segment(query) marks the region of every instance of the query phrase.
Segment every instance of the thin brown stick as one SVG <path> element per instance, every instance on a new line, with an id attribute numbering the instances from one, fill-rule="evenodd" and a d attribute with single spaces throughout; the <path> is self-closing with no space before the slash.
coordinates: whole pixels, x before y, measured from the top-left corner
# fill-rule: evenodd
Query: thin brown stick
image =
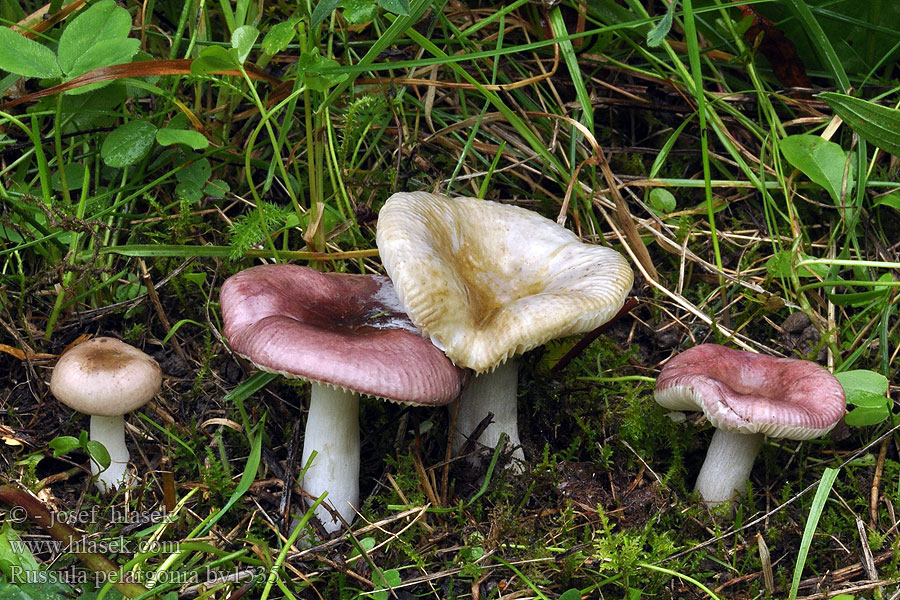
<path id="1" fill-rule="evenodd" d="M 870 490 L 870 526 L 873 530 L 877 527 L 878 517 L 877 507 L 879 502 L 881 481 L 887 452 L 889 438 L 884 438 L 881 443 L 875 470 Z"/>
<path id="2" fill-rule="evenodd" d="M 172 327 L 162 306 L 144 260 L 139 258 L 138 263 L 140 267 L 142 279 L 148 295 L 157 315 L 165 329 L 167 335 L 171 331 Z M 174 335 L 169 338 L 177 354 L 186 364 L 189 364 L 189 358 L 182 348 Z"/>
<path id="3" fill-rule="evenodd" d="M 621 317 L 637 306 L 638 302 L 634 297 L 627 299 L 622 308 L 607 322 L 587 333 L 550 369 L 550 374 L 555 375 L 562 371 L 570 362 L 592 343 L 606 330 Z"/>

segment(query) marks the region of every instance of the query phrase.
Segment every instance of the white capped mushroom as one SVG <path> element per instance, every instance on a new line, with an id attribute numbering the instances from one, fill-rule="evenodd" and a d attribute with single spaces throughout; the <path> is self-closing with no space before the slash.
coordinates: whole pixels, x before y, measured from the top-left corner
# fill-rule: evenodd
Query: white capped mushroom
<path id="1" fill-rule="evenodd" d="M 495 446 L 503 433 L 518 447 L 516 399 L 517 366 L 512 357 L 556 338 L 590 331 L 611 319 L 623 305 L 634 275 L 626 260 L 611 248 L 583 243 L 574 233 L 534 212 L 519 207 L 466 197 L 453 198 L 424 192 L 395 193 L 380 211 L 377 227 L 377 245 L 386 270 L 409 317 L 456 364 L 479 372 L 461 397 L 454 450 L 458 450 L 489 411 L 495 419 L 478 441 L 488 446 Z M 515 456 L 522 458 L 521 448 Z"/>

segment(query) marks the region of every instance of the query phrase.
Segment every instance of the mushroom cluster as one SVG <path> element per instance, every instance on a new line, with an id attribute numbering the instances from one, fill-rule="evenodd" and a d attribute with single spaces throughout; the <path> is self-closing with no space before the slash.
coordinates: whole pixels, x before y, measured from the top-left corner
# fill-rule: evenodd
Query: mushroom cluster
<path id="1" fill-rule="evenodd" d="M 589 331 L 612 319 L 622 306 L 633 282 L 633 271 L 623 257 L 611 248 L 583 243 L 573 232 L 525 208 L 472 198 L 444 196 L 423 191 L 391 195 L 379 213 L 376 240 L 382 262 L 410 319 L 457 365 L 469 368 L 478 373 L 460 397 L 454 451 L 458 450 L 487 415 L 493 413 L 493 422 L 482 432 L 479 442 L 493 448 L 505 433 L 516 449 L 515 457 L 522 458 L 518 435 L 516 397 L 518 366 L 514 356 L 541 345 L 552 339 Z"/>
<path id="2" fill-rule="evenodd" d="M 458 421 L 452 449 L 458 452 L 489 413 L 494 418 L 477 441 L 493 448 L 506 435 L 520 460 L 523 456 L 518 437 L 516 395 L 518 367 L 515 357 L 554 338 L 586 332 L 606 323 L 620 310 L 633 283 L 633 272 L 625 259 L 611 248 L 583 243 L 575 234 L 530 210 L 477 199 L 417 192 L 393 194 L 379 213 L 376 240 L 388 277 L 326 273 L 291 265 L 256 266 L 231 277 L 221 287 L 221 305 L 226 337 L 232 349 L 261 369 L 309 381 L 312 386 L 303 455 L 304 464 L 317 452 L 302 485 L 313 498 L 327 492 L 331 508 L 316 513 L 328 532 L 341 528 L 331 509 L 349 522 L 358 503 L 359 439 L 358 394 L 412 404 L 445 405 L 458 398 Z M 658 378 L 654 397 L 670 410 L 702 410 L 717 430 L 697 483 L 698 494 L 710 504 L 731 500 L 743 487 L 764 436 L 807 439 L 827 433 L 844 414 L 844 390 L 829 372 L 811 362 L 756 355 L 704 343 L 671 359 Z M 465 387 L 464 367 L 477 374 Z"/>

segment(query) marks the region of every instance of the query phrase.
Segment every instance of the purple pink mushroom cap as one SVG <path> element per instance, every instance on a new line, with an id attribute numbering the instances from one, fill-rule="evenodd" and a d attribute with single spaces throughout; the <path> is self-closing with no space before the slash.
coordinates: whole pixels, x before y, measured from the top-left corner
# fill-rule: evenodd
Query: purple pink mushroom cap
<path id="1" fill-rule="evenodd" d="M 702 411 L 716 430 L 694 490 L 710 505 L 728 501 L 746 485 L 753 463 L 765 437 L 807 440 L 827 434 L 844 417 L 846 400 L 842 386 L 830 372 L 813 362 L 755 354 L 712 344 L 702 344 L 685 351 L 671 359 L 662 370 L 657 380 L 654 395 L 660 405 L 673 411 Z"/>
<path id="2" fill-rule="evenodd" d="M 428 405 L 442 405 L 454 400 L 461 388 L 461 370 L 454 367 L 442 352 L 420 334 L 403 311 L 389 279 L 385 276 L 326 273 L 295 265 L 262 265 L 245 270 L 231 277 L 223 284 L 220 296 L 226 337 L 232 349 L 263 370 L 399 402 Z"/>

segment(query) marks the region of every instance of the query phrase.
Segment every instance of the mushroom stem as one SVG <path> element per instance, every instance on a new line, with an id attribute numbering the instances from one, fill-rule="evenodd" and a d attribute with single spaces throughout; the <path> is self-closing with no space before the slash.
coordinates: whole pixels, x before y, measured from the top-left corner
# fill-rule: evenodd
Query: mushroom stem
<path id="1" fill-rule="evenodd" d="M 762 445 L 764 435 L 759 433 L 753 434 L 739 433 L 717 428 L 714 434 L 695 486 L 695 490 L 708 505 L 713 506 L 729 501 L 744 492 L 756 457 Z"/>
<path id="2" fill-rule="evenodd" d="M 90 465 L 92 473 L 95 477 L 95 483 L 98 489 L 103 493 L 116 488 L 125 481 L 128 461 L 130 456 L 125 443 L 125 433 L 124 416 L 108 416 L 92 415 L 90 422 L 90 439 L 102 443 L 109 454 L 111 460 L 109 467 L 101 472 L 96 462 L 92 459 Z"/>
<path id="3" fill-rule="evenodd" d="M 458 453 L 475 430 L 488 413 L 493 413 L 493 420 L 481 434 L 477 440 L 480 444 L 493 448 L 499 442 L 502 432 L 507 434 L 509 443 L 515 448 L 513 457 L 519 461 L 524 461 L 524 454 L 520 444 L 517 425 L 517 399 L 518 361 L 511 359 L 491 372 L 482 373 L 475 376 L 464 390 L 458 400 L 459 406 L 454 438 L 452 448 L 454 453 Z"/>
<path id="4" fill-rule="evenodd" d="M 332 507 L 348 522 L 352 522 L 356 515 L 354 508 L 359 505 L 359 482 L 360 448 L 358 406 L 358 396 L 354 393 L 313 383 L 311 389 L 309 414 L 307 420 L 301 466 L 306 466 L 314 449 L 318 453 L 303 478 L 303 489 L 314 498 L 328 492 L 325 502 Z M 327 509 L 320 505 L 315 514 L 329 533 L 339 530 L 342 524 L 335 520 Z"/>

